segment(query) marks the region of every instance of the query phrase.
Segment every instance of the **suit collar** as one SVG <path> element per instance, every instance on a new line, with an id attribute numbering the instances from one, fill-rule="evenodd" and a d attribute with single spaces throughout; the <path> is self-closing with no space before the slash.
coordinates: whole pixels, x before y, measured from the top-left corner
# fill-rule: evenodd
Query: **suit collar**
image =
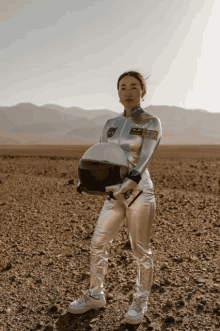
<path id="1" fill-rule="evenodd" d="M 132 109 L 131 113 L 131 117 L 139 117 L 142 113 L 146 113 L 145 112 L 141 107 L 135 107 L 137 108 Z M 126 117 L 126 113 L 124 109 L 123 116 Z"/>

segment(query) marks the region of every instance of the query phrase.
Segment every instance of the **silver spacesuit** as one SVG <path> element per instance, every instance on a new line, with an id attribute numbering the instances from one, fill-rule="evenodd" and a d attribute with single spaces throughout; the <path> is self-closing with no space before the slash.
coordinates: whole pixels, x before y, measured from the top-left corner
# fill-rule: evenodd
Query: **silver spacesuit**
<path id="1" fill-rule="evenodd" d="M 133 203 L 129 206 L 125 199 L 116 200 L 112 198 L 106 198 L 106 199 L 97 222 L 91 243 L 90 280 L 90 290 L 95 294 L 103 293 L 103 287 L 104 277 L 107 271 L 108 261 L 108 250 L 112 242 L 119 231 L 123 224 L 127 225 L 131 246 L 137 265 L 137 275 L 136 282 L 137 290 L 135 296 L 146 296 L 146 300 L 151 290 L 153 261 L 152 260 L 152 252 L 149 247 L 152 227 L 156 205 L 153 185 L 147 167 L 148 163 L 159 144 L 162 134 L 161 122 L 158 118 L 144 111 L 140 106 L 131 111 L 131 117 L 126 117 L 125 111 L 118 116 L 107 121 L 104 126 L 100 142 L 110 142 L 119 145 L 124 151 L 127 157 L 129 168 L 137 170 L 141 175 L 141 179 L 132 194 L 130 200 L 137 196 L 140 191 L 143 191 Z M 124 180 L 119 186 L 123 187 Z"/>

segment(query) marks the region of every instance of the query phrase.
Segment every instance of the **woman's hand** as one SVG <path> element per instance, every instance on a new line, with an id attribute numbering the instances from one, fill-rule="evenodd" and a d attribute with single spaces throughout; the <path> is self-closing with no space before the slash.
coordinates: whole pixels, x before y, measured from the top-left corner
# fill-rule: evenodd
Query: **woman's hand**
<path id="1" fill-rule="evenodd" d="M 138 184 L 133 181 L 134 180 L 128 179 L 121 185 L 119 184 L 111 186 L 106 187 L 106 192 L 113 192 L 113 196 L 118 200 L 123 200 L 125 199 L 124 194 L 125 193 L 129 190 L 134 190 Z"/>
<path id="2" fill-rule="evenodd" d="M 77 187 L 77 189 L 76 189 L 79 194 L 82 194 L 83 190 L 80 182 L 79 180 Z"/>
<path id="3" fill-rule="evenodd" d="M 114 194 L 114 193 L 120 190 L 121 185 L 120 184 L 116 184 L 116 185 L 109 186 L 105 188 L 106 192 L 113 192 L 113 196 Z"/>

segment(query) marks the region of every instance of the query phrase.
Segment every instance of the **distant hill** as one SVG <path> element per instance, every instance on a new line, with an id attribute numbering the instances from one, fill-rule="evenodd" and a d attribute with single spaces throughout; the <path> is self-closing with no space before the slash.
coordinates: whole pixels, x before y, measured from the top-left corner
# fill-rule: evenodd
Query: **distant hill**
<path id="1" fill-rule="evenodd" d="M 11 107 L 0 107 L 0 144 L 91 144 L 99 142 L 100 136 L 104 125 L 107 119 L 115 117 L 119 113 L 106 109 L 98 109 L 86 110 L 76 107 L 65 108 L 60 106 L 51 104 L 47 105 L 39 106 L 29 103 L 22 103 Z M 186 109 L 178 107 L 162 106 L 151 106 L 144 109 L 149 113 L 156 116 L 161 120 L 163 132 L 161 143 L 164 144 L 220 144 L 220 113 L 211 113 L 207 111 L 198 109 Z"/>

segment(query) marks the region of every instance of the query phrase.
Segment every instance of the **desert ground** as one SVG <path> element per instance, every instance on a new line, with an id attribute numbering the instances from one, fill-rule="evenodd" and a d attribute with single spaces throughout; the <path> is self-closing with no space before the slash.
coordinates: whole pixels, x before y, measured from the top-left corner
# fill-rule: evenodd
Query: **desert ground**
<path id="1" fill-rule="evenodd" d="M 133 326 L 123 322 L 124 316 L 132 302 L 132 295 L 135 291 L 136 265 L 131 249 L 126 226 L 118 233 L 109 251 L 108 271 L 105 278 L 105 293 L 108 303 L 103 309 L 89 311 L 81 315 L 72 315 L 66 311 L 70 302 L 81 297 L 89 287 L 89 279 L 90 243 L 105 197 L 85 194 L 79 195 L 76 191 L 78 179 L 78 161 L 90 146 L 55 146 L 1 145 L 0 150 L 0 331 L 45 331 L 98 330 L 102 331 L 151 330 L 157 331 L 166 330 L 200 330 L 220 330 L 220 254 L 219 250 L 220 220 L 220 145 L 198 145 L 190 146 L 160 145 L 148 167 L 154 185 L 157 208 L 154 221 L 151 243 L 154 259 L 154 268 L 153 283 L 147 312 L 141 324 Z"/>

